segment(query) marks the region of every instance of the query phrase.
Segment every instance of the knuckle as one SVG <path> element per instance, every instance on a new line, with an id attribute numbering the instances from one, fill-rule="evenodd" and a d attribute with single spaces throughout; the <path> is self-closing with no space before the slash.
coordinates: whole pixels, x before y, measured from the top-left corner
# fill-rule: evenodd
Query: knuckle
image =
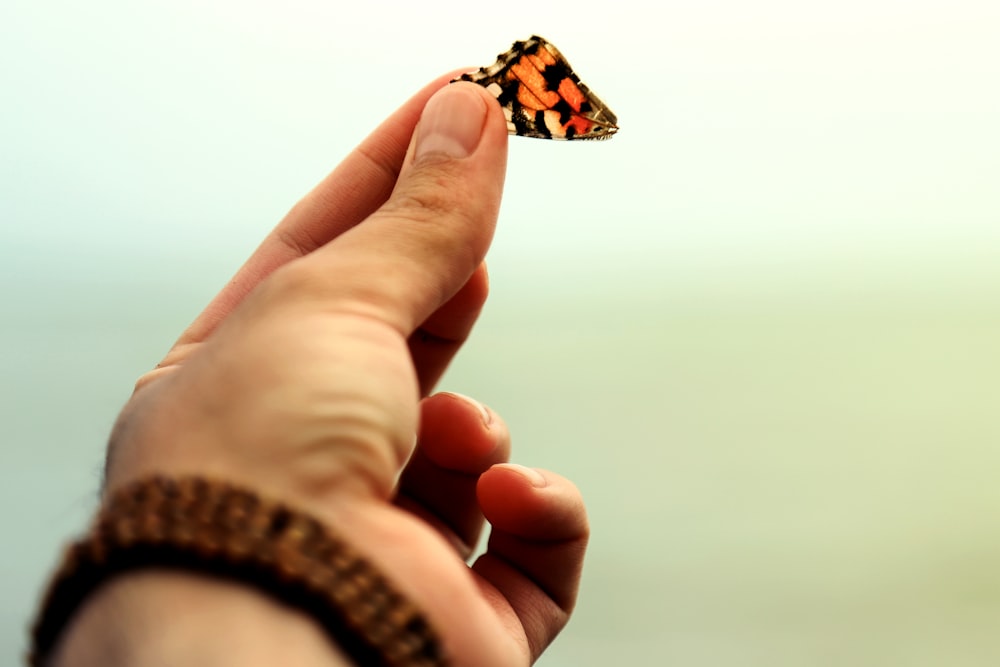
<path id="1" fill-rule="evenodd" d="M 400 192 L 387 203 L 386 212 L 398 218 L 404 218 L 413 222 L 430 225 L 439 222 L 442 218 L 461 214 L 461 210 L 452 194 L 442 187 L 428 188 L 408 188 Z"/>
<path id="2" fill-rule="evenodd" d="M 476 215 L 479 205 L 479 198 L 470 196 L 466 180 L 453 164 L 442 164 L 438 165 L 424 165 L 403 182 L 386 204 L 385 208 L 388 212 L 424 223 L 433 223 L 444 218 L 469 217 Z"/>
<path id="3" fill-rule="evenodd" d="M 277 241 L 290 250 L 295 257 L 303 257 L 311 253 L 320 247 L 321 243 L 313 239 L 303 232 L 295 232 L 285 229 L 279 229 L 276 233 Z"/>

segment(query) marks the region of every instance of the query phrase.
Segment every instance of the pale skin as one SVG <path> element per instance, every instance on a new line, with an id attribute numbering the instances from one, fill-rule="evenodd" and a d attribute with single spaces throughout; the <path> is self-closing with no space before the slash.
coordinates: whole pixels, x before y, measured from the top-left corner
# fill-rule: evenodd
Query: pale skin
<path id="1" fill-rule="evenodd" d="M 431 619 L 456 665 L 506 667 L 532 664 L 567 622 L 576 598 L 589 528 L 582 500 L 573 483 L 552 472 L 509 464 L 510 437 L 501 417 L 469 398 L 431 391 L 468 335 L 488 294 L 484 259 L 496 223 L 506 166 L 507 132 L 500 106 L 473 83 L 447 85 L 452 73 L 434 80 L 393 114 L 291 211 L 181 337 L 157 368 L 141 378 L 112 435 L 107 474 L 107 491 L 151 473 L 203 475 L 239 483 L 312 512 L 374 561 Z M 297 665 L 313 667 L 351 664 L 310 618 L 240 584 L 182 572 L 149 570 L 115 579 L 90 597 L 64 633 L 54 663 L 62 667 L 98 665 Z M 466 562 L 486 520 L 492 526 L 489 547 L 470 567 Z"/>

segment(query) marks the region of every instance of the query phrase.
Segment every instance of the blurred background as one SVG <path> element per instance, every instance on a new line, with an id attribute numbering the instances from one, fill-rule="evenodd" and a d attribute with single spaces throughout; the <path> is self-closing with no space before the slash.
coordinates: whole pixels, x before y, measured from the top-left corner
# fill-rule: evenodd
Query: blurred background
<path id="1" fill-rule="evenodd" d="M 89 3 L 7 0 L 0 8 L 0 421 L 2 427 L 0 662 L 14 665 L 24 647 L 25 625 L 60 546 L 92 513 L 106 435 L 136 376 L 150 368 L 288 208 L 401 102 L 440 72 L 489 64 L 515 40 L 537 33 L 554 42 L 620 119 L 621 131 L 611 142 L 554 143 L 513 137 L 504 205 L 490 264 L 494 292 L 477 331 L 441 387 L 477 396 L 504 416 L 513 431 L 516 461 L 559 471 L 577 481 L 590 505 L 593 539 L 578 613 L 540 665 L 857 666 L 1000 665 L 1000 5 L 992 0 L 670 1 L 659 3 L 380 3 L 97 0 Z"/>

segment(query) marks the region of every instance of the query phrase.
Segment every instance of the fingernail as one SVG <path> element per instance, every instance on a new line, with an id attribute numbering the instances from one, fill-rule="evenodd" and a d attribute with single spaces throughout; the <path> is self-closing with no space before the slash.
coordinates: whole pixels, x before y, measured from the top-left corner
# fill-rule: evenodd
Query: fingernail
<path id="1" fill-rule="evenodd" d="M 539 488 L 547 486 L 547 482 L 543 475 L 535 469 L 518 464 L 512 463 L 501 464 L 507 468 L 519 474 L 530 482 L 534 487 Z"/>
<path id="2" fill-rule="evenodd" d="M 482 404 L 468 396 L 455 392 L 444 392 L 476 408 L 479 412 L 484 425 L 489 426 L 493 420 L 491 414 Z"/>
<path id="3" fill-rule="evenodd" d="M 464 158 L 474 152 L 479 143 L 484 124 L 487 108 L 483 99 L 477 92 L 461 84 L 449 84 L 430 99 L 425 107 L 419 123 L 415 159 L 419 160 L 428 155 L 436 154 L 454 158 Z"/>

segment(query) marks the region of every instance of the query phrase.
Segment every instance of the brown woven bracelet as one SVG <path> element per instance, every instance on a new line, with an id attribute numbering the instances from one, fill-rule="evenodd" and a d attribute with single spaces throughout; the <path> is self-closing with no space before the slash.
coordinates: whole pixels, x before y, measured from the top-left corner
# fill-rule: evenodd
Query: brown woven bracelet
<path id="1" fill-rule="evenodd" d="M 419 609 L 393 587 L 372 564 L 313 517 L 227 483 L 192 477 L 173 479 L 155 477 L 138 481 L 114 493 L 100 511 L 88 536 L 70 546 L 47 592 L 33 630 L 33 643 L 29 664 L 42 667 L 72 616 L 89 594 L 118 573 L 154 566 L 197 571 L 248 583 L 314 617 L 337 643 L 357 664 L 393 667 L 430 667 L 447 665 L 439 639 Z"/>

